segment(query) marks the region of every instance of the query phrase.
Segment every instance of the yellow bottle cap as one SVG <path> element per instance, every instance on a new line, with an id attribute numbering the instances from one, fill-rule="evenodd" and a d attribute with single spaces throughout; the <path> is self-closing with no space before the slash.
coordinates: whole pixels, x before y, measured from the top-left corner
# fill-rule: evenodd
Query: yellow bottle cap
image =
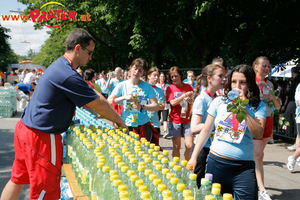
<path id="1" fill-rule="evenodd" d="M 128 151 L 126 152 L 125 153 L 126 158 L 127 157 L 132 153 Z"/>
<path id="2" fill-rule="evenodd" d="M 150 142 L 148 140 L 146 143 L 145 141 L 145 146 L 148 146 L 146 147 L 150 146 Z"/>
<path id="3" fill-rule="evenodd" d="M 126 174 L 128 170 L 128 166 L 122 166 L 121 168 L 121 172 L 126 172 Z"/>
<path id="4" fill-rule="evenodd" d="M 159 153 L 157 152 L 153 152 L 152 155 L 154 158 L 158 157 Z"/>
<path id="5" fill-rule="evenodd" d="M 154 149 L 155 145 L 154 143 L 151 143 L 150 146 L 151 149 Z"/>
<path id="6" fill-rule="evenodd" d="M 121 185 L 121 180 L 117 179 L 113 181 L 113 186 L 115 187 L 119 187 L 117 186 Z"/>
<path id="7" fill-rule="evenodd" d="M 105 163 L 105 159 L 101 158 L 99 159 L 98 157 L 98 162 L 102 162 Z"/>
<path id="8" fill-rule="evenodd" d="M 126 165 L 125 164 L 124 162 L 119 162 L 118 164 L 118 168 L 121 168 Z"/>
<path id="9" fill-rule="evenodd" d="M 127 176 L 129 176 L 129 177 L 135 174 L 136 173 L 132 170 L 128 170 L 127 172 Z"/>
<path id="10" fill-rule="evenodd" d="M 177 163 L 179 163 L 180 159 L 179 157 L 173 157 L 173 161 Z"/>
<path id="11" fill-rule="evenodd" d="M 224 193 L 223 196 L 223 200 L 232 200 L 233 199 L 232 194 L 228 193 Z"/>
<path id="12" fill-rule="evenodd" d="M 136 175 L 131 175 L 130 177 L 130 181 L 132 182 L 136 182 L 134 181 L 138 180 L 138 176 Z"/>
<path id="13" fill-rule="evenodd" d="M 169 151 L 167 150 L 163 150 L 163 155 L 168 156 L 169 155 Z"/>
<path id="14" fill-rule="evenodd" d="M 115 170 L 110 170 L 109 174 L 111 175 L 109 176 L 116 175 L 117 175 L 117 171 Z"/>
<path id="15" fill-rule="evenodd" d="M 216 188 L 221 189 L 221 184 L 217 183 L 213 183 L 212 186 L 212 188 Z"/>
<path id="16" fill-rule="evenodd" d="M 187 161 L 186 160 L 182 160 L 181 162 L 181 166 L 187 166 Z"/>
<path id="17" fill-rule="evenodd" d="M 137 164 L 140 166 L 145 166 L 145 162 L 141 161 Z"/>
<path id="18" fill-rule="evenodd" d="M 178 183 L 178 178 L 176 177 L 172 177 L 170 180 L 171 184 L 174 185 Z"/>
<path id="19" fill-rule="evenodd" d="M 157 158 L 159 161 L 163 159 L 164 157 L 164 156 L 159 154 L 157 157 Z"/>
<path id="20" fill-rule="evenodd" d="M 169 167 L 172 168 L 176 165 L 176 162 L 172 161 L 169 162 Z"/>
<path id="21" fill-rule="evenodd" d="M 133 158 L 134 158 L 136 157 L 132 154 L 129 154 L 128 157 L 129 160 Z"/>
<path id="22" fill-rule="evenodd" d="M 192 180 L 196 180 L 197 178 L 197 174 L 193 173 L 190 173 L 189 175 L 189 179 Z"/>
<path id="23" fill-rule="evenodd" d="M 152 170 L 150 169 L 145 169 L 145 172 L 144 172 L 146 176 L 150 175 L 152 172 Z"/>
<path id="24" fill-rule="evenodd" d="M 174 174 L 172 173 L 167 173 L 167 175 L 166 176 L 168 180 L 169 178 L 169 180 L 174 177 Z"/>
<path id="25" fill-rule="evenodd" d="M 152 181 L 157 177 L 156 174 L 150 174 L 149 176 L 149 180 L 153 180 Z"/>
<path id="26" fill-rule="evenodd" d="M 155 146 L 154 149 L 156 151 L 160 151 L 160 146 Z"/>
<path id="27" fill-rule="evenodd" d="M 122 148 L 122 152 L 124 155 L 127 151 L 128 153 L 128 149 L 126 149 Z"/>
<path id="28" fill-rule="evenodd" d="M 159 184 L 158 187 L 158 191 L 162 192 L 162 191 L 166 190 L 166 185 L 164 184 Z"/>
<path id="29" fill-rule="evenodd" d="M 192 191 L 190 190 L 183 190 L 183 197 L 193 196 L 192 195 Z"/>
<path id="30" fill-rule="evenodd" d="M 128 197 L 128 191 L 120 191 L 119 193 L 119 197 L 120 199 L 124 198 Z M 129 198 L 127 198 L 127 199 L 128 199 Z"/>
<path id="31" fill-rule="evenodd" d="M 144 191 L 147 191 L 147 186 L 145 185 L 140 185 L 138 189 L 140 193 Z"/>
<path id="32" fill-rule="evenodd" d="M 175 172 L 181 171 L 181 166 L 177 165 L 174 166 L 174 171 L 177 171 Z"/>
<path id="33" fill-rule="evenodd" d="M 121 162 L 121 159 L 116 159 L 115 157 L 114 162 L 114 164 L 119 164 L 117 163 Z"/>
<path id="34" fill-rule="evenodd" d="M 98 162 L 97 164 L 97 168 L 102 168 L 104 166 L 104 162 Z"/>
<path id="35" fill-rule="evenodd" d="M 206 195 L 205 198 L 205 200 L 214 200 L 214 196 L 212 195 Z"/>
<path id="36" fill-rule="evenodd" d="M 148 158 L 148 157 L 144 159 L 145 161 L 145 163 L 151 163 L 151 158 Z"/>
<path id="37" fill-rule="evenodd" d="M 168 159 L 166 158 L 162 158 L 161 161 L 163 164 L 167 164 L 168 163 Z"/>
<path id="38" fill-rule="evenodd" d="M 144 184 L 144 181 L 139 179 L 135 181 L 135 186 L 138 187 Z"/>
<path id="39" fill-rule="evenodd" d="M 141 158 L 144 154 L 144 151 L 139 151 L 138 154 Z"/>
<path id="40" fill-rule="evenodd" d="M 157 164 L 155 167 L 156 170 L 161 171 L 162 169 L 162 165 L 161 164 Z"/>
<path id="41" fill-rule="evenodd" d="M 148 155 L 149 153 L 151 155 L 154 151 L 154 149 L 149 149 L 148 151 Z"/>
<path id="42" fill-rule="evenodd" d="M 143 191 L 141 194 L 141 198 L 143 199 L 148 198 L 150 198 L 150 192 L 148 191 Z"/>
<path id="43" fill-rule="evenodd" d="M 168 173 L 169 173 L 169 169 L 167 168 L 163 168 L 162 170 L 162 174 L 165 175 Z"/>
<path id="44" fill-rule="evenodd" d="M 165 197 L 171 197 L 172 193 L 170 190 L 164 190 L 162 194 L 164 198 Z"/>
<path id="45" fill-rule="evenodd" d="M 153 166 L 155 166 L 159 164 L 159 161 L 158 160 L 154 160 L 152 163 Z"/>
<path id="46" fill-rule="evenodd" d="M 136 161 L 137 163 L 136 158 L 131 158 L 130 161 L 130 163 L 136 163 Z"/>
<path id="47" fill-rule="evenodd" d="M 143 172 L 145 171 L 145 166 L 141 165 L 138 166 L 138 171 Z"/>
<path id="48" fill-rule="evenodd" d="M 158 186 L 160 183 L 161 185 L 161 179 L 154 179 L 153 181 L 153 185 Z"/>
<path id="49" fill-rule="evenodd" d="M 118 175 L 111 175 L 110 177 L 110 181 L 113 182 L 113 181 L 118 179 Z"/>
<path id="50" fill-rule="evenodd" d="M 143 159 L 146 160 L 144 159 L 149 158 L 149 155 L 147 154 L 143 154 Z"/>
<path id="51" fill-rule="evenodd" d="M 109 172 L 110 170 L 109 166 L 103 166 L 102 169 L 103 172 Z"/>
<path id="52" fill-rule="evenodd" d="M 220 195 L 220 189 L 218 188 L 212 188 L 211 193 L 211 194 L 216 195 Z"/>
<path id="53" fill-rule="evenodd" d="M 178 183 L 177 186 L 177 190 L 179 191 L 183 191 L 185 188 L 185 184 L 181 183 Z"/>

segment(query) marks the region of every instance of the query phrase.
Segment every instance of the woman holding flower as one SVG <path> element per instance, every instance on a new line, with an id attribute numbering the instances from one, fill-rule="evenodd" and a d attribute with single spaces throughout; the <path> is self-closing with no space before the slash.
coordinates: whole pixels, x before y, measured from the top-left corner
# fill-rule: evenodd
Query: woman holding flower
<path id="1" fill-rule="evenodd" d="M 209 154 L 207 160 L 206 173 L 213 173 L 213 181 L 222 184 L 222 193 L 229 193 L 233 194 L 235 200 L 242 199 L 252 199 L 256 200 L 258 197 L 257 192 L 257 185 L 255 173 L 255 164 L 253 160 L 253 137 L 261 139 L 263 131 L 266 115 L 266 105 L 260 99 L 259 94 L 259 90 L 255 83 L 255 74 L 252 68 L 246 65 L 239 65 L 233 68 L 229 76 L 228 81 L 224 89 L 224 96 L 219 96 L 213 100 L 207 112 L 208 114 L 204 126 L 201 131 L 198 138 L 192 155 L 189 163 L 196 167 L 198 153 L 200 152 L 209 138 L 214 127 L 215 131 L 214 139 L 211 145 Z M 231 96 L 232 92 L 237 96 Z"/>
<path id="2" fill-rule="evenodd" d="M 159 134 L 155 128 L 151 125 L 150 120 L 147 114 L 147 111 L 158 111 L 160 107 L 158 105 L 155 92 L 150 84 L 141 80 L 141 78 L 144 73 L 146 69 L 146 61 L 140 58 L 136 58 L 130 65 L 129 70 L 131 74 L 131 78 L 118 84 L 109 97 L 108 100 L 111 105 L 114 101 L 115 104 L 122 102 L 123 106 L 122 114 L 122 118 L 125 123 L 129 128 L 129 130 L 139 134 L 141 138 L 142 137 L 146 137 L 148 141 L 151 141 L 158 145 L 158 141 L 155 136 Z M 149 101 L 149 104 L 146 102 Z M 137 126 L 134 125 L 137 124 Z"/>

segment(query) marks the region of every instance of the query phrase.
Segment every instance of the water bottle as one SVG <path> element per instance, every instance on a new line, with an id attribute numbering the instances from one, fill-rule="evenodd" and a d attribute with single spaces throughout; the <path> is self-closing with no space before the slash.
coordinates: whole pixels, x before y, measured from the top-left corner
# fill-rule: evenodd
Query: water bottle
<path id="1" fill-rule="evenodd" d="M 131 113 L 132 117 L 132 122 L 131 126 L 133 127 L 137 127 L 138 125 L 138 112 L 140 112 L 136 109 L 132 109 Z"/>
<path id="2" fill-rule="evenodd" d="M 177 177 L 173 177 L 173 179 L 172 177 L 170 181 L 171 185 L 171 188 L 170 189 L 172 193 L 172 198 L 175 199 L 176 199 L 177 187 L 178 182 L 178 178 Z"/>
<path id="3" fill-rule="evenodd" d="M 183 194 L 184 200 L 186 200 L 186 198 L 192 196 L 193 195 L 191 190 L 187 189 L 186 188 L 183 192 Z"/>
<path id="4" fill-rule="evenodd" d="M 216 188 L 212 188 L 211 193 L 213 195 L 215 199 L 216 200 L 223 200 L 222 195 L 220 193 L 220 189 Z"/>
<path id="5" fill-rule="evenodd" d="M 177 186 L 177 190 L 175 199 L 180 200 L 184 200 L 183 193 L 184 188 L 185 190 L 185 184 L 181 183 L 178 183 Z"/>
<path id="6" fill-rule="evenodd" d="M 187 109 L 188 105 L 188 102 L 186 100 L 182 100 L 180 103 L 181 108 L 181 112 L 180 117 L 182 118 L 186 118 Z"/>
<path id="7" fill-rule="evenodd" d="M 178 179 L 178 183 L 183 183 L 183 181 L 181 171 L 181 167 L 179 165 L 175 165 L 174 168 L 174 177 L 177 177 Z"/>
<path id="8" fill-rule="evenodd" d="M 200 191 L 203 197 L 205 197 L 205 196 L 210 194 L 211 191 L 209 185 L 209 180 L 205 178 L 202 178 L 201 180 L 201 184 Z"/>
<path id="9" fill-rule="evenodd" d="M 156 199 L 153 198 L 153 200 L 163 200 L 163 191 L 166 190 L 166 185 L 164 184 L 159 184 L 158 187 L 158 194 Z"/>
<path id="10" fill-rule="evenodd" d="M 206 173 L 204 178 L 208 179 L 209 181 L 209 185 L 208 185 L 210 192 L 212 188 L 213 176 L 211 173 Z"/>

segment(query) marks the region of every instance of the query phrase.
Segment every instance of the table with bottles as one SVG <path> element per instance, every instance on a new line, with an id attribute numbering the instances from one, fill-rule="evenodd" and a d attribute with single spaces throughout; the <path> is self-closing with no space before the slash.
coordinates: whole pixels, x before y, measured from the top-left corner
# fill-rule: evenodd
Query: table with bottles
<path id="1" fill-rule="evenodd" d="M 117 129 L 110 126 L 100 126 L 96 123 L 87 123 L 87 121 L 80 121 L 81 125 L 77 126 L 74 125 L 70 126 L 67 132 L 66 147 L 66 160 L 73 172 L 78 185 L 81 189 L 83 194 L 92 200 L 143 200 L 162 200 L 166 199 L 181 200 L 189 200 L 193 199 L 202 200 L 218 200 L 220 199 L 229 200 L 233 199 L 231 194 L 224 194 L 221 197 L 221 185 L 217 183 L 212 183 L 212 174 L 206 174 L 205 178 L 201 179 L 201 186 L 199 190 L 196 181 L 197 175 L 193 173 L 193 166 L 187 164 L 186 160 L 180 160 L 178 156 L 169 161 L 169 151 L 166 150 L 160 151 L 160 147 L 153 144 L 133 132 L 126 133 L 127 129 Z M 79 112 L 86 112 L 78 108 L 76 111 L 76 118 Z M 88 120 L 90 122 L 94 120 Z"/>

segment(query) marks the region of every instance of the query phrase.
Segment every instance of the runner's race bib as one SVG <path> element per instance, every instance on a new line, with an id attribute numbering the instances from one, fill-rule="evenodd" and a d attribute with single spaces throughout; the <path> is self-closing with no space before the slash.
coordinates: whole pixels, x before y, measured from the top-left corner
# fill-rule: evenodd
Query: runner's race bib
<path id="1" fill-rule="evenodd" d="M 242 121 L 242 123 L 239 123 L 238 128 L 235 132 L 232 128 L 233 126 L 232 120 L 232 116 L 231 114 L 227 119 L 226 118 L 230 113 L 227 112 L 222 115 L 221 120 L 215 130 L 215 138 L 226 141 L 232 143 L 240 144 L 241 141 L 244 136 L 245 131 L 247 127 L 245 120 Z M 225 122 L 224 119 L 225 119 L 227 120 Z"/>

